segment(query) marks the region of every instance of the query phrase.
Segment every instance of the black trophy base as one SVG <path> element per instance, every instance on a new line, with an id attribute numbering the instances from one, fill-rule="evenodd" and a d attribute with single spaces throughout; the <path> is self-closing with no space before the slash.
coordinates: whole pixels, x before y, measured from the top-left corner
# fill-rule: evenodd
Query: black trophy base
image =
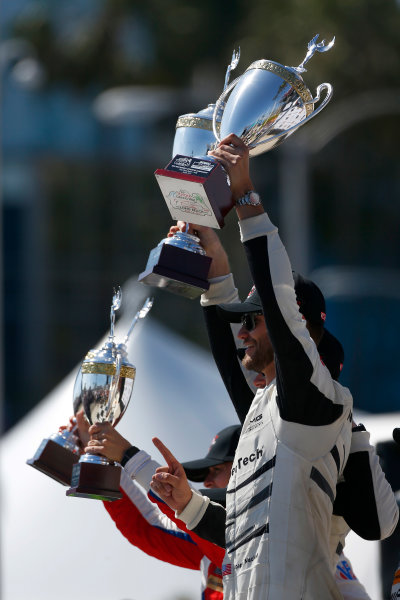
<path id="1" fill-rule="evenodd" d="M 73 467 L 79 460 L 79 456 L 50 439 L 44 439 L 33 457 L 25 462 L 31 466 L 64 485 L 70 485 L 71 481 Z"/>
<path id="2" fill-rule="evenodd" d="M 150 254 L 145 270 L 139 275 L 138 280 L 147 285 L 163 288 L 175 294 L 194 299 L 210 288 L 207 278 L 211 263 L 211 258 L 204 255 L 198 254 L 170 244 L 162 244 L 153 249 Z"/>
<path id="3" fill-rule="evenodd" d="M 121 467 L 114 465 L 105 465 L 94 463 L 84 462 L 80 462 L 74 466 L 71 481 L 71 487 L 66 491 L 66 495 L 99 500 L 110 501 L 121 499 L 123 494 L 120 491 L 120 481 Z"/>

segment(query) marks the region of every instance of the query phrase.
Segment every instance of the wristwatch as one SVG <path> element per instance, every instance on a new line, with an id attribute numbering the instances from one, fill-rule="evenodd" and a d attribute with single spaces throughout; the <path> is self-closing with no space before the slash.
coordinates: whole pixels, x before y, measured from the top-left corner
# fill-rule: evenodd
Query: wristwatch
<path id="1" fill-rule="evenodd" d="M 257 206 L 261 205 L 261 202 L 259 194 L 254 191 L 250 190 L 252 191 L 249 191 L 243 196 L 236 201 L 236 206 L 242 206 L 246 205 L 253 206 Z"/>
<path id="2" fill-rule="evenodd" d="M 136 447 L 134 446 L 130 446 L 125 452 L 120 462 L 121 466 L 124 467 L 127 462 L 137 453 L 139 452 L 139 449 Z"/>

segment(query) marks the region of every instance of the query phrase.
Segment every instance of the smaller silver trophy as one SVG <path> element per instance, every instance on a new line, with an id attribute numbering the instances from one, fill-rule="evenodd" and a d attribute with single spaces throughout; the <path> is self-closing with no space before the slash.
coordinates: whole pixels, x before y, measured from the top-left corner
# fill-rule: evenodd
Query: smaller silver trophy
<path id="1" fill-rule="evenodd" d="M 86 419 L 89 424 L 108 422 L 115 427 L 122 417 L 129 403 L 133 388 L 136 373 L 136 369 L 128 360 L 126 345 L 134 327 L 139 319 L 143 319 L 147 315 L 153 304 L 153 299 L 148 298 L 141 309 L 137 313 L 123 342 L 116 345 L 114 333 L 116 311 L 120 308 L 122 296 L 119 287 L 113 297 L 110 316 L 111 323 L 110 334 L 106 343 L 98 350 L 90 350 L 81 364 L 74 386 L 74 407 L 81 405 Z M 102 456 L 87 453 L 82 455 L 78 463 L 74 465 L 72 472 L 71 487 L 67 490 L 66 495 L 105 500 L 114 500 L 122 497 L 119 487 L 121 467 Z"/>
<path id="2" fill-rule="evenodd" d="M 176 131 L 172 154 L 173 158 L 165 168 L 156 170 L 155 175 L 171 215 L 173 219 L 186 221 L 216 228 L 222 228 L 224 224 L 224 218 L 233 206 L 232 196 L 229 188 L 226 184 L 226 174 L 221 165 L 211 157 L 207 155 L 208 151 L 215 147 L 216 141 L 214 127 L 218 131 L 221 114 L 221 102 L 218 108 L 213 103 L 196 114 L 190 113 L 179 117 L 176 126 Z M 223 93 L 228 87 L 231 72 L 237 67 L 240 57 L 240 48 L 238 52 L 234 51 L 226 72 Z"/>
<path id="3" fill-rule="evenodd" d="M 207 278 L 211 263 L 211 258 L 207 257 L 198 237 L 188 233 L 189 222 L 193 222 L 194 213 L 202 213 L 210 218 L 208 225 L 218 227 L 223 225 L 224 217 L 233 205 L 230 190 L 226 188 L 226 176 L 221 166 L 206 154 L 214 147 L 216 140 L 213 130 L 213 123 L 215 104 L 210 104 L 199 112 L 182 115 L 177 120 L 172 154 L 173 158 L 171 170 L 156 170 L 156 177 L 162 190 L 164 184 L 168 186 L 172 180 L 173 187 L 181 179 L 182 185 L 179 190 L 167 194 L 166 200 L 172 217 L 187 222 L 186 232 L 178 232 L 173 236 L 162 240 L 150 253 L 145 270 L 140 274 L 138 279 L 145 284 L 166 289 L 171 292 L 192 299 L 197 297 L 210 287 Z M 220 194 L 216 193 L 213 197 L 215 201 L 212 209 L 202 202 L 202 198 L 195 192 L 187 192 L 183 187 L 197 169 L 199 186 L 206 187 L 212 182 L 221 190 Z M 230 74 L 237 66 L 241 50 L 233 53 L 232 59 L 226 71 L 224 90 L 228 86 Z M 216 126 L 218 129 L 218 115 L 216 115 Z M 166 179 L 162 173 L 167 173 Z"/>

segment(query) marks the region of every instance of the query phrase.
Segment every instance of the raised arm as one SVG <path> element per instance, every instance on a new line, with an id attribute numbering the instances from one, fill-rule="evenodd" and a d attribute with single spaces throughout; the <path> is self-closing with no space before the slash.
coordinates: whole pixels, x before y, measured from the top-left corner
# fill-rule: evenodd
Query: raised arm
<path id="1" fill-rule="evenodd" d="M 210 289 L 201 296 L 201 302 L 211 350 L 217 367 L 241 423 L 243 423 L 255 393 L 250 383 L 256 374 L 244 373 L 237 355 L 237 343 L 230 324 L 220 319 L 216 310 L 216 305 L 223 303 L 237 302 L 239 298 L 231 273 L 227 254 L 216 232 L 210 228 L 196 225 L 190 225 L 189 232 L 194 233 L 199 237 L 201 245 L 212 260 L 209 276 Z M 180 221 L 175 225 L 171 227 L 168 236 L 173 235 L 177 230 L 185 231 L 186 223 Z"/>
<path id="2" fill-rule="evenodd" d="M 225 525 L 226 513 L 225 508 L 190 488 L 183 467 L 166 446 L 157 438 L 153 438 L 153 442 L 165 459 L 167 465 L 158 469 L 152 479 L 151 488 L 175 513 L 176 517 L 184 522 L 189 530 L 193 530 L 196 534 L 220 547 L 225 547 Z"/>
<path id="3" fill-rule="evenodd" d="M 261 299 L 266 325 L 275 356 L 278 395 L 277 402 L 281 418 L 306 425 L 328 425 L 337 420 L 343 412 L 343 400 L 338 401 L 335 384 L 326 368 L 321 363 L 316 346 L 310 336 L 297 304 L 291 267 L 286 251 L 279 237 L 277 228 L 272 224 L 262 206 L 237 205 L 236 209 L 241 229 L 241 238 L 245 248 L 254 283 Z M 252 182 L 246 174 L 248 167 L 248 150 L 241 140 L 232 134 L 223 140 L 220 145 L 212 154 L 220 160 L 231 178 L 233 195 L 236 200 L 252 189 Z M 351 405 L 351 398 L 346 398 L 347 405 Z"/>

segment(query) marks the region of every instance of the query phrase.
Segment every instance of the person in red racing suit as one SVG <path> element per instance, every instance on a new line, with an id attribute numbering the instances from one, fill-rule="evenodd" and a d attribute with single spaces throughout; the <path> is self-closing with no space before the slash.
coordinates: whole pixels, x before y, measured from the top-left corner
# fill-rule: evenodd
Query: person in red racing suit
<path id="1" fill-rule="evenodd" d="M 123 467 L 121 482 L 122 499 L 111 502 L 104 502 L 104 506 L 119 530 L 130 543 L 149 555 L 171 564 L 200 571 L 202 576 L 201 587 L 201 600 L 222 600 L 223 594 L 221 569 L 224 549 L 188 531 L 184 523 L 175 518 L 174 512 L 154 494 L 150 490 L 151 478 L 158 465 L 146 452 L 133 446 L 115 430 L 105 424 L 97 424 L 88 429 L 92 439 L 89 443 L 92 452 L 99 452 L 120 463 Z M 225 493 L 240 432 L 240 425 L 232 425 L 215 434 L 207 454 L 203 459 L 183 463 L 188 478 L 195 482 L 203 482 L 205 488 L 201 492 L 221 504 L 225 504 Z M 77 418 L 80 432 L 86 429 L 80 414 Z"/>

